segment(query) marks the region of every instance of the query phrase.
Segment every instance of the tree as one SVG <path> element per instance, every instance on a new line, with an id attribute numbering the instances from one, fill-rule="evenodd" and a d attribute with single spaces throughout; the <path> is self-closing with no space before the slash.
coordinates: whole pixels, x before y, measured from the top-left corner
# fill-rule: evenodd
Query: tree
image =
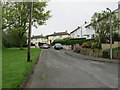
<path id="1" fill-rule="evenodd" d="M 2 11 L 3 16 L 2 20 L 3 18 L 2 22 L 3 20 L 2 27 L 3 25 L 2 30 L 10 29 L 13 29 L 14 28 L 18 30 L 20 39 L 20 46 L 21 50 L 23 46 L 22 40 L 24 35 L 27 31 L 29 27 L 29 2 L 6 2 L 2 3 L 3 10 Z M 32 23 L 33 26 L 37 28 L 40 25 L 44 25 L 46 23 L 46 19 L 47 20 L 51 17 L 50 12 L 50 10 L 45 10 L 46 5 L 47 7 L 47 2 L 33 2 Z"/>
<path id="2" fill-rule="evenodd" d="M 110 35 L 110 18 L 109 17 L 110 13 L 106 11 L 102 11 L 101 13 L 96 13 L 98 12 L 94 13 L 94 14 L 91 19 L 91 25 L 95 30 L 96 34 L 97 32 L 97 37 L 100 37 L 98 38 L 99 44 L 104 43 L 106 43 L 110 41 L 109 37 Z M 112 16 L 112 31 L 115 32 L 117 31 L 120 25 L 120 22 L 119 17 L 118 19 L 116 15 L 113 11 Z"/>
<path id="3" fill-rule="evenodd" d="M 19 42 L 21 38 L 20 39 L 18 30 L 5 30 L 7 31 L 3 31 L 2 36 L 2 42 L 3 46 L 2 44 L 3 47 L 9 47 L 7 48 L 12 47 L 20 47 L 20 42 Z M 27 35 L 26 34 L 28 33 L 25 33 L 22 39 L 23 46 L 24 45 L 28 44 L 27 43 Z"/>
<path id="4" fill-rule="evenodd" d="M 28 48 L 27 61 L 28 63 L 30 60 L 30 50 L 31 42 L 30 44 L 31 40 L 31 32 L 32 20 L 32 8 L 33 2 L 29 2 L 29 24 L 28 37 Z"/>

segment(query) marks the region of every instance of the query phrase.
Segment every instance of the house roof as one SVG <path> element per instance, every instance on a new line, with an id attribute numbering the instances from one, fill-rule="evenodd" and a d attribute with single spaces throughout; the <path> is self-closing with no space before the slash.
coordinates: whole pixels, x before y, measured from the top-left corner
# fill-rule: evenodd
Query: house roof
<path id="1" fill-rule="evenodd" d="M 56 32 L 58 33 L 55 32 L 52 34 L 46 36 L 54 36 L 65 35 L 71 35 L 69 33 L 65 32 Z"/>
<path id="2" fill-rule="evenodd" d="M 37 36 L 32 36 L 31 39 L 35 39 L 42 38 L 47 38 L 45 36 L 41 35 L 35 35 Z"/>
<path id="3" fill-rule="evenodd" d="M 91 23 L 87 25 L 84 27 L 86 28 L 88 27 L 91 26 Z"/>
<path id="4" fill-rule="evenodd" d="M 72 34 L 73 33 L 79 29 L 80 29 L 79 25 L 76 29 L 69 33 Z"/>

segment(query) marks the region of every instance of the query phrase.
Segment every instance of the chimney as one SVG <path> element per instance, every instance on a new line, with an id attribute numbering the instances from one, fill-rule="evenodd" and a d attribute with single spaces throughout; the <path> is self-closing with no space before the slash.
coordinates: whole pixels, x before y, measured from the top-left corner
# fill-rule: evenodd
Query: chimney
<path id="1" fill-rule="evenodd" d="M 85 23 L 86 24 L 87 24 L 86 20 Z"/>
<path id="2" fill-rule="evenodd" d="M 78 25 L 78 30 L 80 28 Z"/>
<path id="3" fill-rule="evenodd" d="M 55 31 L 54 34 L 56 33 Z"/>
<path id="4" fill-rule="evenodd" d="M 64 31 L 67 32 L 67 31 L 68 30 Z"/>

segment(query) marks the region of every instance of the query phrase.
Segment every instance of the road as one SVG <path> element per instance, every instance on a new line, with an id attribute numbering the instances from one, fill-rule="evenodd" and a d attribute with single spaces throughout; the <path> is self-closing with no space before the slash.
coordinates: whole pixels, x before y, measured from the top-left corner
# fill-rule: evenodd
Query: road
<path id="1" fill-rule="evenodd" d="M 118 65 L 116 64 L 100 62 L 93 61 L 89 60 L 85 60 L 80 58 L 76 58 L 65 54 L 64 51 L 66 50 L 58 50 L 48 49 L 44 49 L 42 52 L 37 65 L 35 67 L 34 72 L 30 77 L 28 82 L 26 86 L 28 88 L 117 88 L 118 86 Z"/>

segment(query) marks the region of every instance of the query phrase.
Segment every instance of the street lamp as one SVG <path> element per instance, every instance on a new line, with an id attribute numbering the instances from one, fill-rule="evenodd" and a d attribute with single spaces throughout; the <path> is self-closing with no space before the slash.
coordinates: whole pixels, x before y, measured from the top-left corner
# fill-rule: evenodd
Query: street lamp
<path id="1" fill-rule="evenodd" d="M 110 59 L 112 59 L 112 13 L 110 9 L 109 8 L 105 8 L 109 11 L 110 11 Z"/>

